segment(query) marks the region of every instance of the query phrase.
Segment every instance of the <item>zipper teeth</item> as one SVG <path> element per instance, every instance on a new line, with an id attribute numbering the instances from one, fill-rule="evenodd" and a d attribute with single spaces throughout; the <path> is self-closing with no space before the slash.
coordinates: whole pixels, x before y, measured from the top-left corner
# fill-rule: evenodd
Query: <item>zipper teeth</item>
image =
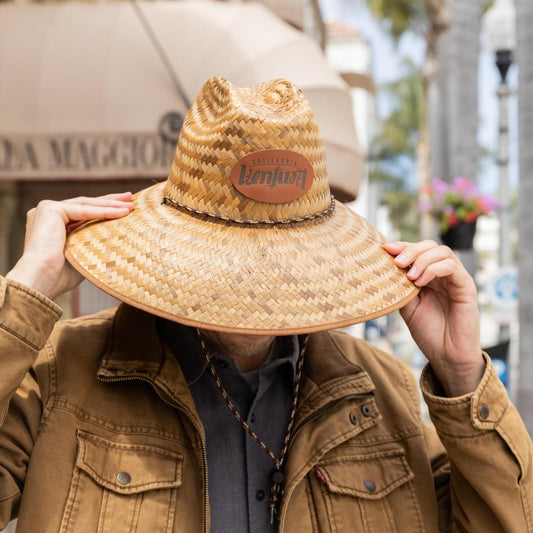
<path id="1" fill-rule="evenodd" d="M 132 377 L 121 377 L 111 378 L 99 376 L 98 379 L 103 382 L 141 381 L 150 384 L 160 399 L 166 404 L 183 412 L 196 431 L 200 438 L 203 466 L 204 478 L 205 482 L 203 508 L 204 533 L 208 533 L 208 476 L 207 457 L 206 446 L 202 436 L 202 429 L 189 409 L 180 403 L 168 398 L 154 382 L 149 379 L 140 376 Z"/>

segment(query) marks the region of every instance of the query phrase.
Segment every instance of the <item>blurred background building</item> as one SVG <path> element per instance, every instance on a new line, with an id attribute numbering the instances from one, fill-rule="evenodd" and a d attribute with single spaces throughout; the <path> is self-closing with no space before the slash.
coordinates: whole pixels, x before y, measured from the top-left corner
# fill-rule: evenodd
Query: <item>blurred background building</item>
<path id="1" fill-rule="evenodd" d="M 184 113 L 203 82 L 211 75 L 223 75 L 238 85 L 249 85 L 279 76 L 290 78 L 302 87 L 311 102 L 327 146 L 328 169 L 335 195 L 372 221 L 390 239 L 440 238 L 434 219 L 418 210 L 419 198 L 435 176 L 447 182 L 464 175 L 501 199 L 501 212 L 479 219 L 473 247 L 457 253 L 479 284 L 483 347 L 494 349 L 504 381 L 533 433 L 533 360 L 527 348 L 533 343 L 530 319 L 533 315 L 533 230 L 529 208 L 532 191 L 530 133 L 533 122 L 531 92 L 533 43 L 528 24 L 533 21 L 532 1 L 520 2 L 517 16 L 513 0 L 266 0 L 260 2 L 192 0 L 101 2 L 18 2 L 0 1 L 0 273 L 5 273 L 21 253 L 26 211 L 41 199 L 139 189 L 166 177 Z M 395 315 L 351 330 L 401 357 L 418 372 L 424 362 Z M 60 301 L 68 316 L 87 313 L 115 304 L 111 298 L 87 283 Z M 498 12 L 494 26 L 515 35 L 515 28 L 504 20 L 518 21 L 516 44 L 489 46 L 486 17 Z M 508 52 L 507 79 L 501 80 L 495 63 Z M 508 252 L 502 263 L 502 245 Z"/>

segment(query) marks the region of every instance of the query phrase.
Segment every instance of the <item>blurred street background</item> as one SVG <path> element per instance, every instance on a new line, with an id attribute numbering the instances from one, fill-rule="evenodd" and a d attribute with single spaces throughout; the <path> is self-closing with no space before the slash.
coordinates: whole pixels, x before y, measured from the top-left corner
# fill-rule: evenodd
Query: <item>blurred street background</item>
<path id="1" fill-rule="evenodd" d="M 479 291 L 482 346 L 491 354 L 509 393 L 533 433 L 533 309 L 533 221 L 529 211 L 533 200 L 533 97 L 533 32 L 533 1 L 524 0 L 384 0 L 142 1 L 33 2 L 0 0 L 0 274 L 5 274 L 21 255 L 26 212 L 40 200 L 139 189 L 166 178 L 184 114 L 197 91 L 211 75 L 225 76 L 236 85 L 251 85 L 277 77 L 289 78 L 302 88 L 310 100 L 326 144 L 330 181 L 336 197 L 373 222 L 388 240 L 415 240 L 428 238 L 449 243 L 475 278 Z M 349 328 L 354 335 L 362 336 L 406 362 L 418 374 L 425 359 L 411 340 L 397 312 L 378 320 Z M 66 317 L 98 311 L 115 301 L 85 281 L 81 287 L 60 299 Z M 471 242 L 448 241 L 453 227 L 471 227 Z"/>

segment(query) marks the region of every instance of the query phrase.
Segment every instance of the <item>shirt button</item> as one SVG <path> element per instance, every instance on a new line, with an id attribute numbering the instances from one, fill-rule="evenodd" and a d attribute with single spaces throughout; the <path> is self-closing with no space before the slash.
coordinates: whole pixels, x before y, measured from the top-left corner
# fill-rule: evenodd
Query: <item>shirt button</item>
<path id="1" fill-rule="evenodd" d="M 349 416 L 350 422 L 354 425 L 356 425 L 357 421 L 356 416 L 354 413 L 350 413 Z"/>
<path id="2" fill-rule="evenodd" d="M 256 493 L 256 498 L 259 502 L 260 501 L 264 500 L 265 496 L 265 492 L 262 490 L 257 490 Z"/>
<path id="3" fill-rule="evenodd" d="M 256 418 L 255 413 L 252 413 L 250 418 L 250 422 L 253 423 L 255 422 Z"/>
<path id="4" fill-rule="evenodd" d="M 124 471 L 117 473 L 117 478 L 118 482 L 124 485 L 129 484 L 131 481 L 131 477 L 129 473 Z"/>
<path id="5" fill-rule="evenodd" d="M 227 369 L 229 365 L 228 362 L 222 359 L 217 359 L 216 362 L 217 366 L 222 369 Z"/>
<path id="6" fill-rule="evenodd" d="M 479 414 L 482 419 L 485 420 L 489 417 L 490 412 L 488 407 L 486 404 L 482 404 L 479 410 Z"/>
<path id="7" fill-rule="evenodd" d="M 371 414 L 371 409 L 369 405 L 366 404 L 361 407 L 361 411 L 362 413 L 365 417 L 369 417 Z"/>
<path id="8" fill-rule="evenodd" d="M 364 486 L 367 491 L 367 492 L 371 493 L 375 492 L 376 488 L 375 484 L 371 481 L 369 480 L 365 480 L 364 482 Z"/>

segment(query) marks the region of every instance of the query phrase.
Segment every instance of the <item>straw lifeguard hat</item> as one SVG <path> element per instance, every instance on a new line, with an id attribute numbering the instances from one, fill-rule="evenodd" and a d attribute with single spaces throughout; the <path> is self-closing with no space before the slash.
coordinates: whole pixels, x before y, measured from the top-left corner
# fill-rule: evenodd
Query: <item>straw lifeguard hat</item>
<path id="1" fill-rule="evenodd" d="M 332 198 L 327 181 L 325 151 L 310 105 L 300 90 L 287 80 L 279 79 L 248 88 L 236 88 L 223 78 L 209 78 L 193 103 L 185 119 L 168 179 L 134 195 L 135 209 L 125 218 L 87 223 L 69 235 L 65 254 L 70 263 L 90 281 L 116 298 L 161 317 L 192 326 L 230 332 L 264 334 L 287 334 L 311 332 L 349 325 L 381 316 L 401 307 L 419 292 L 389 255 L 382 249 L 383 237 L 368 222 Z"/>

